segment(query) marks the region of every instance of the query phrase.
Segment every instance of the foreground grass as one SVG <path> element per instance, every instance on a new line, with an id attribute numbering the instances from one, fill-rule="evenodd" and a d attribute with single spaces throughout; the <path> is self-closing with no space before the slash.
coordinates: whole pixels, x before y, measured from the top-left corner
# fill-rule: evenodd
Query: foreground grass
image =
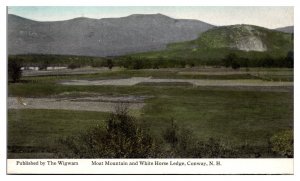
<path id="1" fill-rule="evenodd" d="M 29 153 L 29 156 L 34 158 L 38 152 L 44 152 L 43 150 L 47 150 L 45 152 L 48 152 L 56 146 L 58 139 L 66 136 L 75 135 L 92 127 L 96 125 L 103 125 L 106 118 L 108 114 L 99 112 L 72 111 L 60 110 L 23 110 L 8 110 L 8 148 L 14 152 L 18 152 L 16 153 L 10 153 L 9 157 L 17 157 L 19 153 L 31 152 L 25 149 L 32 148 L 34 153 Z M 46 154 L 42 154 L 43 157 Z"/>
<path id="2" fill-rule="evenodd" d="M 271 136 L 279 131 L 293 128 L 293 98 L 291 93 L 260 92 L 252 91 L 218 91 L 208 90 L 186 89 L 178 89 L 168 90 L 169 95 L 163 94 L 157 98 L 150 101 L 147 107 L 145 107 L 144 114 L 146 122 L 152 127 L 154 132 L 159 132 L 159 130 L 169 124 L 172 117 L 180 127 L 186 127 L 193 131 L 199 139 L 205 139 L 212 138 L 221 139 L 227 146 L 246 144 L 261 146 L 266 146 Z"/>
<path id="3" fill-rule="evenodd" d="M 172 118 L 179 127 L 183 127 L 193 131 L 196 137 L 201 140 L 206 140 L 209 138 L 214 138 L 220 140 L 226 147 L 230 147 L 248 144 L 252 146 L 267 147 L 270 139 L 273 135 L 283 130 L 293 129 L 293 98 L 291 92 L 272 92 L 238 91 L 204 90 L 191 87 L 181 87 L 155 86 L 155 88 L 147 87 L 149 92 L 138 92 L 145 87 L 140 88 L 133 86 L 130 90 L 131 94 L 151 94 L 156 96 L 148 100 L 146 105 L 139 116 L 143 121 L 145 126 L 155 135 L 160 135 L 163 130 L 170 124 Z M 93 125 L 103 123 L 106 114 L 95 112 L 67 111 L 59 110 L 9 110 L 8 115 L 9 122 L 8 141 L 9 145 L 34 146 L 43 146 L 46 141 L 50 147 L 55 146 L 56 140 L 60 137 L 67 135 L 75 134 Z M 98 93 L 103 93 L 100 89 Z M 115 93 L 119 92 L 115 89 Z"/>

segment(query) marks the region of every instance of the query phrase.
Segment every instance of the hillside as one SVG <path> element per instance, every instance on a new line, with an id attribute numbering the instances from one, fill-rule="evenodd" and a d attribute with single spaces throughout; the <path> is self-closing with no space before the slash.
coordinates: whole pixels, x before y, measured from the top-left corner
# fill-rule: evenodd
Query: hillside
<path id="1" fill-rule="evenodd" d="M 91 19 L 89 18 L 77 18 L 65 21 L 45 22 L 34 21 L 10 14 L 7 18 L 8 54 L 12 55 L 21 54 L 47 54 L 93 56 L 111 56 L 127 54 L 127 53 L 142 52 L 157 50 L 161 50 L 165 48 L 167 44 L 177 42 L 187 41 L 196 39 L 200 34 L 215 26 L 196 20 L 188 20 L 174 19 L 161 14 L 156 14 L 144 15 L 138 14 L 120 18 Z"/>
<path id="2" fill-rule="evenodd" d="M 162 51 L 143 53 L 133 55 L 133 57 L 156 58 L 179 59 L 181 58 L 205 61 L 221 59 L 225 57 L 228 53 L 233 52 L 242 56 L 252 59 L 266 55 L 276 57 L 286 56 L 287 52 L 293 49 L 293 44 L 292 35 L 290 34 L 272 30 L 261 27 L 250 25 L 234 25 L 230 26 L 215 27 L 203 33 L 195 40 L 178 43 L 169 44 L 166 50 Z"/>

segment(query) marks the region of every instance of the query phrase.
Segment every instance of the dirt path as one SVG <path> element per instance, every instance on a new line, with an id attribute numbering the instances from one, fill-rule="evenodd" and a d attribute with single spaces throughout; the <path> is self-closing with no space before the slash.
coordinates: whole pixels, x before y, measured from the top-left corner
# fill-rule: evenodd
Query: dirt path
<path id="1" fill-rule="evenodd" d="M 114 111 L 116 106 L 121 103 L 128 104 L 130 110 L 140 110 L 145 104 L 143 102 L 144 98 L 128 97 L 107 97 L 101 96 L 99 97 L 94 97 L 72 98 L 70 99 L 66 98 L 62 99 L 52 98 L 28 98 L 8 97 L 8 109 L 55 109 L 70 110 L 93 111 L 106 112 L 110 112 Z"/>
<path id="2" fill-rule="evenodd" d="M 153 79 L 150 77 L 131 77 L 133 78 L 121 79 L 117 79 L 95 80 L 73 80 L 61 82 L 61 84 L 66 85 L 109 85 L 128 86 L 137 85 L 135 84 L 147 82 L 156 83 L 182 82 L 190 83 L 196 86 L 223 86 L 221 87 L 230 86 L 283 86 L 293 86 L 293 82 L 283 82 L 267 81 L 252 79 L 227 80 L 207 80 L 201 79 L 203 80 L 195 79 Z"/>
<path id="3" fill-rule="evenodd" d="M 114 70 L 110 70 L 107 68 L 100 68 L 86 67 L 82 67 L 84 68 L 70 69 L 66 69 L 68 68 L 62 69 L 44 70 L 23 70 L 22 75 L 26 77 L 27 76 L 40 76 L 57 75 L 69 75 L 84 74 L 88 74 L 101 73 L 105 72 L 118 71 L 119 69 L 118 67 L 114 68 L 112 69 Z"/>

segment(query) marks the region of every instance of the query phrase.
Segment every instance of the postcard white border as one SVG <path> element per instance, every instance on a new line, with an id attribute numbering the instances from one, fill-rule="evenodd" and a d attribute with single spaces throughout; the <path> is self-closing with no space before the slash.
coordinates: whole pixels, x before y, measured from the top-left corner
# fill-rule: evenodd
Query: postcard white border
<path id="1" fill-rule="evenodd" d="M 36 0 L 4 0 L 0 2 L 0 14 L 1 12 L 0 20 L 2 27 L 0 30 L 1 34 L 1 44 L 2 50 L 0 53 L 0 57 L 4 60 L 6 59 L 6 52 L 4 51 L 6 48 L 6 6 L 17 5 L 53 5 L 78 5 L 76 6 L 91 5 L 106 6 L 110 5 L 117 6 L 149 6 L 153 5 L 160 6 L 295 6 L 294 10 L 295 14 L 295 32 L 299 32 L 298 30 L 300 9 L 298 5 L 299 1 L 295 0 L 254 0 L 250 1 L 230 0 L 225 1 L 221 0 L 214 0 L 206 1 L 192 0 L 188 1 L 176 0 L 167 1 L 153 0 L 151 1 L 121 0 L 100 1 L 96 0 L 80 0 L 75 2 L 74 0 L 67 0 L 63 1 L 59 0 L 44 1 Z M 11 175 L 7 176 L 6 173 L 6 169 L 11 169 L 10 164 L 9 165 L 10 159 L 6 160 L 6 132 L 2 130 L 6 129 L 6 105 L 3 103 L 6 102 L 6 61 L 2 61 L 1 62 L 0 80 L 2 87 L 0 90 L 2 103 L 0 112 L 1 116 L 1 126 L 0 158 L 0 180 L 51 180 L 56 179 L 59 177 L 39 176 L 28 176 L 25 178 L 15 177 Z M 299 95 L 297 92 L 299 89 L 299 74 L 297 70 L 299 67 L 299 62 L 295 61 L 294 87 L 295 91 L 294 100 L 295 111 L 294 112 L 295 116 L 294 120 L 297 120 L 300 116 L 297 110 L 299 102 Z M 299 164 L 299 157 L 297 157 L 299 148 L 297 139 L 295 139 L 295 161 L 294 170 L 295 175 L 292 176 L 282 177 L 269 176 L 262 179 L 272 179 L 272 181 L 281 180 L 297 180 L 298 174 L 296 174 L 299 167 L 297 163 Z M 225 180 L 254 180 L 262 177 L 253 176 L 251 177 L 230 176 L 228 177 L 217 177 L 218 179 Z M 299 125 L 297 121 L 294 122 L 295 138 L 299 137 L 299 133 L 297 132 Z M 295 50 L 299 49 L 298 42 L 299 44 L 299 37 L 296 33 L 295 40 Z M 83 179 L 83 176 L 71 176 L 67 178 L 76 180 L 77 179 Z M 182 178 L 170 176 L 171 180 L 182 180 Z M 266 159 L 262 159 L 261 165 L 269 164 L 265 163 Z M 295 51 L 295 60 L 298 60 L 298 53 Z M 228 164 L 237 159 L 228 159 Z M 279 162 L 274 165 L 280 165 L 282 159 L 276 160 Z M 208 179 L 207 176 L 202 176 L 203 180 Z M 36 174 L 38 169 L 34 169 Z M 192 179 L 196 177 L 188 177 Z M 6 168 L 6 162 L 7 160 L 7 167 Z M 259 159 L 255 159 L 256 162 Z M 140 181 L 141 177 L 138 178 Z"/>
<path id="2" fill-rule="evenodd" d="M 7 170 L 8 174 L 293 174 L 293 159 L 219 159 L 213 158 L 215 159 L 7 159 Z"/>

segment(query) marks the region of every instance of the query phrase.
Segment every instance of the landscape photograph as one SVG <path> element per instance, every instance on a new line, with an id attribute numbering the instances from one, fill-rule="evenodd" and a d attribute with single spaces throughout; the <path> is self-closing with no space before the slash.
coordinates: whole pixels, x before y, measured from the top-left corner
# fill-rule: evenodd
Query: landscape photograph
<path id="1" fill-rule="evenodd" d="M 212 6 L 208 7 L 202 6 L 97 6 L 7 6 L 7 159 L 97 158 L 283 158 L 294 158 L 294 8 L 286 6 Z"/>

